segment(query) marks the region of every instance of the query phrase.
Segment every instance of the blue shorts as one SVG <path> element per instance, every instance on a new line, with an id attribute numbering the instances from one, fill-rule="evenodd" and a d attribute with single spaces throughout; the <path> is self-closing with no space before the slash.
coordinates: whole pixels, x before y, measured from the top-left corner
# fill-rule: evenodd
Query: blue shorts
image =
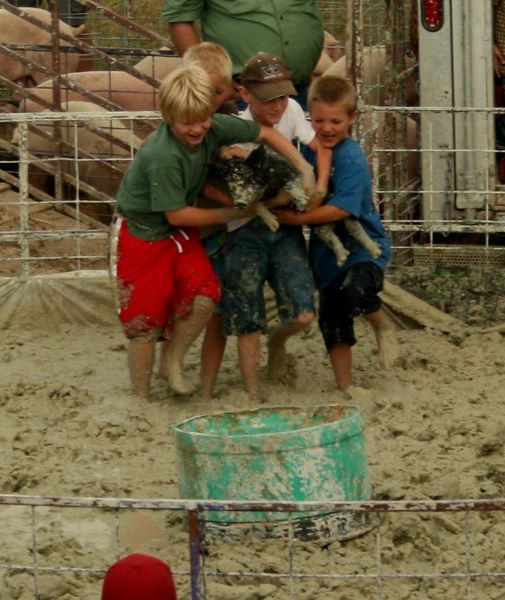
<path id="1" fill-rule="evenodd" d="M 267 324 L 264 297 L 264 285 L 267 280 L 275 294 L 279 318 L 284 323 L 293 322 L 300 314 L 315 313 L 315 287 L 309 264 L 306 244 L 301 227 L 281 225 L 277 232 L 271 232 L 259 218 L 255 218 L 230 234 L 229 240 L 225 250 L 225 269 L 223 282 L 224 332 L 228 335 L 241 335 L 259 331 L 266 332 Z"/>
<path id="2" fill-rule="evenodd" d="M 201 239 L 202 244 L 220 282 L 223 282 L 224 272 L 224 247 L 227 241 L 228 233 L 224 230 L 218 230 Z M 214 307 L 213 314 L 223 314 L 223 304 L 220 300 Z"/>
<path id="3" fill-rule="evenodd" d="M 354 317 L 378 311 L 382 305 L 378 293 L 383 289 L 384 273 L 376 264 L 368 262 L 366 263 L 357 263 L 340 275 L 326 287 L 320 291 L 319 312 L 319 325 L 327 350 L 338 344 L 353 346 L 356 342 L 354 331 Z"/>

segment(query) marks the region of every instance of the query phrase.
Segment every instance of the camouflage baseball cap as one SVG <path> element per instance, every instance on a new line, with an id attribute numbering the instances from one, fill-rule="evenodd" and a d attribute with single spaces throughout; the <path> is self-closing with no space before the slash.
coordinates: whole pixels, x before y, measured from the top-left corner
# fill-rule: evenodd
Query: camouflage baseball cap
<path id="1" fill-rule="evenodd" d="M 250 58 L 244 66 L 240 76 L 241 83 L 260 101 L 267 101 L 285 95 L 294 95 L 297 93 L 291 79 L 291 74 L 283 60 L 279 57 L 273 54 L 266 52 L 258 52 Z"/>

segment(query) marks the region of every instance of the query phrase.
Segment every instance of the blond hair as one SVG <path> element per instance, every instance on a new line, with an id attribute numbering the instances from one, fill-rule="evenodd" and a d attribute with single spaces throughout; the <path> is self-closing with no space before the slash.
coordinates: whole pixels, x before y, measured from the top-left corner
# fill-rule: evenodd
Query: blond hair
<path id="1" fill-rule="evenodd" d="M 215 110 L 214 90 L 208 74 L 200 67 L 196 65 L 188 66 L 184 65 L 175 69 L 165 77 L 160 86 L 158 93 L 161 114 L 164 120 L 169 123 L 177 122 L 182 123 L 187 123 L 203 121 L 213 114 Z"/>
<path id="2" fill-rule="evenodd" d="M 232 61 L 230 55 L 224 47 L 216 43 L 210 42 L 203 42 L 189 48 L 185 53 L 183 57 L 183 65 L 191 65 L 198 64 L 211 74 L 217 74 L 221 75 L 229 82 L 231 82 L 232 76 Z"/>
<path id="3" fill-rule="evenodd" d="M 349 115 L 353 113 L 357 110 L 357 95 L 353 84 L 344 78 L 332 75 L 323 75 L 312 82 L 309 89 L 308 96 L 308 102 L 309 110 L 314 102 L 319 101 L 328 104 L 341 104 Z"/>

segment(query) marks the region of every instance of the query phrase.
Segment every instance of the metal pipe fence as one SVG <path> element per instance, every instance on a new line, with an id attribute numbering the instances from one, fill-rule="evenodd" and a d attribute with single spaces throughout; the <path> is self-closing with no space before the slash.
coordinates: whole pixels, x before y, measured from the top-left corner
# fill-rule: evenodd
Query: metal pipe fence
<path id="1" fill-rule="evenodd" d="M 222 585 L 235 591 L 238 599 L 250 584 L 267 586 L 271 593 L 268 597 L 290 599 L 324 597 L 346 598 L 363 597 L 380 600 L 402 598 L 410 588 L 412 596 L 429 587 L 429 598 L 500 598 L 505 584 L 503 522 L 505 499 L 338 502 L 241 502 L 233 501 L 23 496 L 2 494 L 0 498 L 0 518 L 4 530 L 17 529 L 23 549 L 20 554 L 15 544 L 0 559 L 4 585 L 16 574 L 30 574 L 33 599 L 47 598 L 48 576 L 89 576 L 89 583 L 81 587 L 77 599 L 96 597 L 105 569 L 116 559 L 135 549 L 134 542 L 125 543 L 126 515 L 152 515 L 152 519 L 165 523 L 162 534 L 170 538 L 163 551 L 146 549 L 171 564 L 181 596 L 199 600 L 217 598 Z M 293 534 L 294 514 L 306 512 L 373 514 L 382 516 L 380 524 L 361 538 L 345 542 L 323 540 L 319 543 L 299 541 Z M 285 537 L 267 541 L 258 531 L 244 533 L 237 544 L 227 538 L 237 524 L 230 523 L 222 539 L 208 537 L 208 512 L 253 511 L 285 513 Z M 272 555 L 255 561 L 267 545 Z M 96 543 L 105 537 L 110 542 L 98 551 Z M 170 520 L 175 513 L 185 515 L 183 522 Z M 491 546 L 496 550 L 494 556 L 488 555 Z M 174 539 L 173 528 L 179 531 Z M 74 545 L 68 548 L 69 537 Z"/>

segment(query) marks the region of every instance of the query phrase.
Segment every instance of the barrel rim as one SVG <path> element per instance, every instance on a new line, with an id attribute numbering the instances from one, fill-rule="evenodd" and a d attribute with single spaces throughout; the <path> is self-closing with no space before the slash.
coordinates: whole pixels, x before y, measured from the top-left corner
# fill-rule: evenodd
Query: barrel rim
<path id="1" fill-rule="evenodd" d="M 176 434 L 180 434 L 186 436 L 215 439 L 219 439 L 223 437 L 223 433 L 216 433 L 193 431 L 189 431 L 181 426 L 200 419 L 229 414 L 238 414 L 257 413 L 261 411 L 281 409 L 285 411 L 295 409 L 314 409 L 331 407 L 335 407 L 347 409 L 354 409 L 354 413 L 338 420 L 344 422 L 357 417 L 362 421 L 362 411 L 360 407 L 356 405 L 331 403 L 329 404 L 299 405 L 281 405 L 243 409 L 236 411 L 219 411 L 190 417 L 175 425 L 173 429 Z M 264 436 L 281 436 L 291 434 L 295 431 L 300 432 L 309 432 L 321 427 L 321 424 L 315 424 L 304 427 L 283 430 L 276 432 L 240 433 L 230 433 L 225 436 L 229 438 L 239 438 L 244 439 L 250 437 L 260 439 Z"/>

